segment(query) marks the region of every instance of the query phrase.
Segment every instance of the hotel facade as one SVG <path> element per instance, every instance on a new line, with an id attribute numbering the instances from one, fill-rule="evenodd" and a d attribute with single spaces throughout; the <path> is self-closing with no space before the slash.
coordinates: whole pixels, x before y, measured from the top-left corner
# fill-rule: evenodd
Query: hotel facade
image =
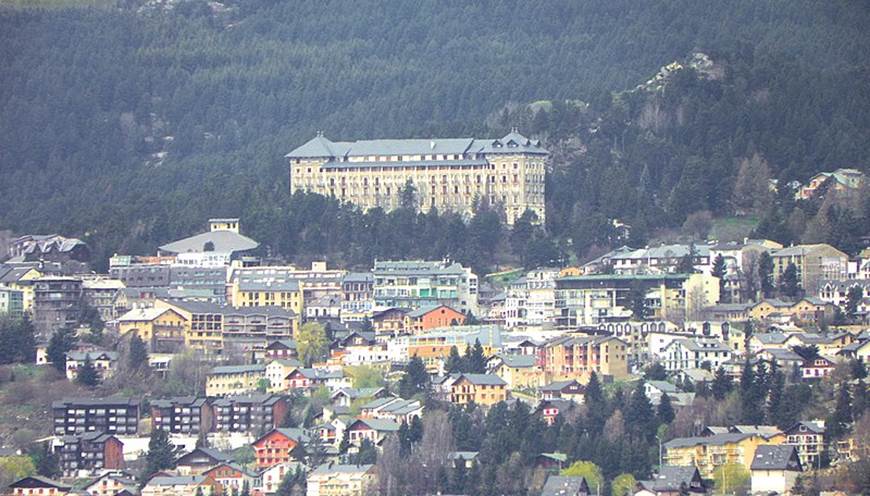
<path id="1" fill-rule="evenodd" d="M 410 181 L 416 189 L 416 205 L 424 212 L 436 207 L 441 213 L 449 211 L 470 215 L 477 200 L 504 207 L 507 223 L 511 224 L 528 209 L 536 213 L 540 222 L 545 222 L 544 182 L 549 154 L 537 140 L 531 140 L 514 131 L 499 139 L 458 138 L 454 139 L 389 139 L 348 142 L 333 142 L 320 134 L 288 154 L 291 192 L 304 191 L 317 193 L 368 208 L 380 207 L 388 211 L 399 207 L 403 188 Z"/>

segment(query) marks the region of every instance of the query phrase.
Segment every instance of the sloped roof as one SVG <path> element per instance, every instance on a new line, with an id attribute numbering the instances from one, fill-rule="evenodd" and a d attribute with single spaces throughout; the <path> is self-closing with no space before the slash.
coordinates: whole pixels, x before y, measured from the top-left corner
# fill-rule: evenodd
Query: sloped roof
<path id="1" fill-rule="evenodd" d="M 465 373 L 460 376 L 469 380 L 472 384 L 479 385 L 496 385 L 505 386 L 508 384 L 498 376 L 493 374 L 477 374 Z"/>
<path id="2" fill-rule="evenodd" d="M 527 368 L 535 366 L 536 362 L 536 357 L 531 355 L 503 354 L 496 356 L 507 366 L 513 368 Z"/>
<path id="3" fill-rule="evenodd" d="M 179 240 L 160 246 L 160 250 L 173 253 L 197 253 L 204 252 L 206 243 L 213 243 L 213 252 L 222 253 L 230 253 L 240 251 L 252 250 L 258 247 L 259 243 L 241 234 L 231 231 L 210 231 Z"/>
<path id="4" fill-rule="evenodd" d="M 689 486 L 697 471 L 697 468 L 693 466 L 670 466 L 666 465 L 661 467 L 658 474 L 653 474 L 652 480 L 639 481 L 639 484 L 646 489 L 652 491 L 666 492 L 671 491 L 679 491 L 683 485 Z"/>
<path id="5" fill-rule="evenodd" d="M 756 448 L 755 455 L 751 464 L 751 470 L 783 470 L 802 471 L 801 463 L 794 445 L 761 445 Z"/>
<path id="6" fill-rule="evenodd" d="M 545 484 L 541 492 L 541 496 L 571 496 L 582 493 L 589 493 L 589 487 L 587 482 L 583 476 L 566 476 L 550 475 L 547 479 Z"/>
<path id="7" fill-rule="evenodd" d="M 700 445 L 723 445 L 738 442 L 755 434 L 731 433 L 725 434 L 716 434 L 711 436 L 701 437 L 694 437 L 676 438 L 664 444 L 664 447 L 669 449 L 674 448 L 682 448 Z"/>

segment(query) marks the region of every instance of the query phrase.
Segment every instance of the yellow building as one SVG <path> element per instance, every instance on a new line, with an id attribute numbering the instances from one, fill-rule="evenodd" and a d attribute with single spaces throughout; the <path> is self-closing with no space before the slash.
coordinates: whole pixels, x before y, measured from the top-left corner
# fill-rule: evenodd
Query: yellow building
<path id="1" fill-rule="evenodd" d="M 751 318 L 755 320 L 762 320 L 770 317 L 776 315 L 807 321 L 816 321 L 823 317 L 828 318 L 833 317 L 834 311 L 834 307 L 831 303 L 826 303 L 814 297 L 808 297 L 794 302 L 789 302 L 773 298 L 764 300 L 754 305 L 749 312 Z"/>
<path id="2" fill-rule="evenodd" d="M 754 458 L 756 448 L 760 445 L 779 445 L 784 443 L 786 435 L 782 433 L 767 437 L 756 434 L 734 433 L 725 433 L 704 437 L 677 438 L 665 443 L 663 459 L 665 465 L 686 466 L 697 466 L 703 478 L 712 478 L 714 469 L 727 463 L 741 464 L 748 471 Z"/>
<path id="3" fill-rule="evenodd" d="M 593 372 L 600 376 L 610 376 L 615 379 L 622 379 L 628 377 L 628 368 L 627 363 L 629 351 L 628 346 L 625 342 L 617 338 L 609 336 L 565 335 L 556 338 L 544 344 L 541 363 L 547 382 L 571 379 L 575 379 L 582 383 L 586 383 Z"/>
<path id="4" fill-rule="evenodd" d="M 155 308 L 164 308 L 173 310 L 186 319 L 189 324 L 185 329 L 184 336 L 184 345 L 190 349 L 195 350 L 207 355 L 217 355 L 222 353 L 223 347 L 223 310 L 221 306 L 215 304 L 202 302 L 172 301 L 157 299 L 154 304 Z"/>
<path id="5" fill-rule="evenodd" d="M 131 310 L 119 318 L 119 332 L 122 337 L 134 333 L 145 342 L 151 352 L 177 352 L 184 344 L 186 335 L 190 326 L 190 322 L 178 312 L 169 308 L 158 308 L 139 308 Z"/>
<path id="6" fill-rule="evenodd" d="M 795 265 L 800 286 L 810 295 L 819 289 L 821 280 L 836 280 L 844 278 L 847 271 L 848 255 L 827 244 L 807 244 L 793 246 L 774 251 L 771 255 L 774 264 L 773 275 L 775 285 L 779 283 L 789 264 Z"/>
<path id="7" fill-rule="evenodd" d="M 464 405 L 472 402 L 478 405 L 488 406 L 507 400 L 507 383 L 498 376 L 490 374 L 461 374 L 458 378 L 454 380 L 450 388 L 450 399 L 451 403 L 459 405 Z"/>
<path id="8" fill-rule="evenodd" d="M 285 379 L 292 372 L 296 369 L 302 367 L 302 363 L 296 360 L 290 359 L 273 359 L 266 365 L 265 372 L 265 378 L 269 380 L 269 392 L 278 392 L 287 390 Z"/>
<path id="9" fill-rule="evenodd" d="M 252 365 L 239 365 L 214 367 L 207 376 L 206 385 L 206 395 L 210 397 L 215 396 L 222 396 L 243 394 L 255 392 L 261 384 L 261 380 L 266 380 L 266 365 L 262 364 L 256 364 Z"/>
<path id="10" fill-rule="evenodd" d="M 400 206 L 401 192 L 409 181 L 416 188 L 416 203 L 423 212 L 433 209 L 471 214 L 475 202 L 484 199 L 504 207 L 507 223 L 511 224 L 528 209 L 536 213 L 540 222 L 545 222 L 544 182 L 549 154 L 537 140 L 531 140 L 514 131 L 499 139 L 477 139 L 473 138 L 441 139 L 368 140 L 351 142 L 333 142 L 320 134 L 285 156 L 289 160 L 291 191 L 307 191 L 333 197 L 367 208 L 379 207 L 390 210 Z"/>
<path id="11" fill-rule="evenodd" d="M 307 495 L 312 496 L 364 496 L 369 494 L 377 482 L 377 473 L 374 465 L 345 465 L 329 463 L 318 467 L 307 476 Z"/>
<path id="12" fill-rule="evenodd" d="M 510 389 L 529 388 L 536 388 L 544 384 L 544 375 L 543 370 L 537 363 L 537 357 L 533 355 L 498 355 L 494 360 L 493 373 L 505 381 Z"/>
<path id="13" fill-rule="evenodd" d="M 0 267 L 0 287 L 4 287 L 22 292 L 23 312 L 32 313 L 35 295 L 35 290 L 32 282 L 42 277 L 42 273 L 33 268 L 27 267 L 17 267 L 6 270 Z"/>
<path id="14" fill-rule="evenodd" d="M 255 307 L 276 306 L 287 310 L 291 310 L 298 315 L 302 315 L 304 309 L 303 304 L 303 292 L 299 281 L 295 279 L 276 275 L 266 275 L 245 271 L 234 271 L 228 285 L 228 297 L 232 306 L 239 307 Z"/>
<path id="15" fill-rule="evenodd" d="M 480 342 L 485 356 L 489 357 L 501 350 L 501 327 L 493 325 L 479 325 L 475 326 L 458 326 L 438 328 L 419 334 L 408 336 L 408 357 L 418 356 L 430 371 L 438 370 L 443 362 L 448 359 L 452 347 L 456 347 L 459 354 L 464 354 L 467 347 L 474 346 L 476 342 Z"/>

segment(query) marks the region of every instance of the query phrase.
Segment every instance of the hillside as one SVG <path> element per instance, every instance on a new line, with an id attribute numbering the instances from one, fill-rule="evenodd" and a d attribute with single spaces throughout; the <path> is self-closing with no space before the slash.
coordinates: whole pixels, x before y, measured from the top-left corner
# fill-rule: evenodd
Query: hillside
<path id="1" fill-rule="evenodd" d="M 209 215 L 241 215 L 251 235 L 265 242 L 272 252 L 298 257 L 318 252 L 354 261 L 398 252 L 374 233 L 356 233 L 377 220 L 316 198 L 289 198 L 283 154 L 321 129 L 335 139 L 496 134 L 515 124 L 546 139 L 557 154 L 547 193 L 552 211 L 546 239 L 564 251 L 577 253 L 615 241 L 601 226 L 618 217 L 633 225 L 639 242 L 656 228 L 679 226 L 690 212 L 710 209 L 716 216 L 733 214 L 732 191 L 741 162 L 759 153 L 776 179 L 804 179 L 816 171 L 844 166 L 865 168 L 870 161 L 870 96 L 867 89 L 870 13 L 861 3 L 732 1 L 709 5 L 688 1 L 637 3 L 628 1 L 454 2 L 402 2 L 346 1 L 293 3 L 229 0 L 222 3 L 187 0 L 173 2 L 127 0 L 47 9 L 23 9 L 17 1 L 0 6 L 0 175 L 0 227 L 21 231 L 60 231 L 90 240 L 99 257 L 117 251 L 145 253 L 164 241 L 196 231 Z M 713 79 L 691 70 L 677 71 L 665 84 L 635 89 L 672 61 L 684 62 L 694 52 L 705 53 L 724 70 Z M 475 246 L 456 222 L 440 219 L 429 235 L 447 245 L 429 250 L 469 256 Z M 793 209 L 760 208 L 769 230 L 783 224 Z M 399 254 L 437 255 L 411 245 Z M 539 101 L 547 112 L 529 113 L 525 104 Z"/>

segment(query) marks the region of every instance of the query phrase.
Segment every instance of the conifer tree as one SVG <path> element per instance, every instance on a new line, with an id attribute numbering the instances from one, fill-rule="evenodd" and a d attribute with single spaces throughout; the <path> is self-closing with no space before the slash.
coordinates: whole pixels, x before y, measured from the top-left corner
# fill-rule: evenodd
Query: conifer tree
<path id="1" fill-rule="evenodd" d="M 660 423 L 669 425 L 673 421 L 675 417 L 675 413 L 669 396 L 665 392 L 661 398 L 657 411 L 657 415 Z"/>
<path id="2" fill-rule="evenodd" d="M 789 263 L 780 280 L 780 293 L 784 296 L 791 298 L 797 298 L 800 294 L 800 285 L 797 274 L 797 268 L 793 263 Z"/>
<path id="3" fill-rule="evenodd" d="M 479 340 L 477 338 L 471 352 L 470 361 L 467 366 L 470 373 L 486 373 L 486 357 L 482 346 Z"/>
<path id="4" fill-rule="evenodd" d="M 723 400 L 731 390 L 733 386 L 732 381 L 722 366 L 720 366 L 716 371 L 711 387 L 714 398 L 718 400 Z"/>
<path id="5" fill-rule="evenodd" d="M 66 369 L 66 356 L 68 352 L 72 350 L 76 342 L 74 331 L 68 328 L 62 328 L 55 331 L 51 336 L 46 353 L 48 359 L 56 370 L 61 373 L 65 373 Z"/>
<path id="6" fill-rule="evenodd" d="M 77 372 L 76 382 L 87 387 L 93 387 L 99 384 L 99 377 L 95 367 L 91 360 L 89 355 L 87 355 L 84 362 Z"/>
<path id="7" fill-rule="evenodd" d="M 459 373 L 464 372 L 463 359 L 459 354 L 456 346 L 451 346 L 450 352 L 447 360 L 445 366 L 445 370 L 448 374 L 453 373 Z"/>
<path id="8" fill-rule="evenodd" d="M 145 343 L 138 335 L 134 333 L 130 340 L 127 361 L 128 366 L 130 370 L 140 370 L 148 365 L 148 354 Z"/>
<path id="9" fill-rule="evenodd" d="M 712 268 L 711 275 L 719 279 L 720 301 L 726 303 L 730 301 L 726 294 L 726 282 L 727 266 L 724 257 L 721 253 L 716 256 Z"/>
<path id="10" fill-rule="evenodd" d="M 844 381 L 838 386 L 835 407 L 833 412 L 827 425 L 828 432 L 832 438 L 836 439 L 847 432 L 848 427 L 852 420 L 851 399 L 848 383 Z"/>
<path id="11" fill-rule="evenodd" d="M 148 451 L 146 455 L 146 460 L 145 469 L 142 479 L 146 481 L 155 473 L 162 470 L 173 468 L 175 465 L 175 447 L 170 441 L 167 431 L 160 429 L 154 429 L 151 434 Z"/>
<path id="12" fill-rule="evenodd" d="M 773 294 L 774 287 L 773 278 L 773 270 L 774 266 L 772 258 L 768 252 L 764 251 L 759 257 L 758 268 L 758 274 L 760 282 L 760 288 L 764 298 L 770 298 Z"/>

